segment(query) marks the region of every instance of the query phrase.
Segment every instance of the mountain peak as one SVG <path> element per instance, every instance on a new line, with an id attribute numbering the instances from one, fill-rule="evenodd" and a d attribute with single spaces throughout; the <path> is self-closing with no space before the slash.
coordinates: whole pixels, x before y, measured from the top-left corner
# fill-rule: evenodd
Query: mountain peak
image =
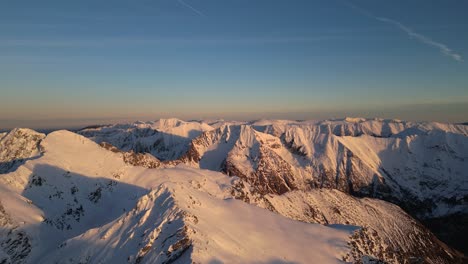
<path id="1" fill-rule="evenodd" d="M 159 127 L 160 128 L 166 128 L 179 126 L 184 123 L 186 122 L 180 119 L 174 118 L 169 118 L 163 119 L 163 118 L 156 121 L 155 120 L 155 125 Z"/>

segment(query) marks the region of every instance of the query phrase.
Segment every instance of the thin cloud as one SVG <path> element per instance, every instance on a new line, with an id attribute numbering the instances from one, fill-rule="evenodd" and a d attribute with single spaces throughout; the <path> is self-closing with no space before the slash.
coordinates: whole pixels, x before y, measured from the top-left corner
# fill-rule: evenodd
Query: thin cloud
<path id="1" fill-rule="evenodd" d="M 184 1 L 182 0 L 178 0 L 179 3 L 185 7 L 191 10 L 197 14 L 203 17 L 206 17 L 206 15 L 202 12 L 190 5 Z"/>
<path id="2" fill-rule="evenodd" d="M 459 62 L 463 62 L 463 59 L 461 55 L 455 52 L 446 45 L 442 43 L 435 41 L 428 37 L 418 33 L 413 30 L 400 22 L 395 20 L 383 17 L 379 17 L 374 15 L 368 11 L 353 4 L 349 2 L 346 2 L 347 5 L 365 15 L 371 18 L 379 21 L 385 23 L 395 26 L 399 29 L 405 33 L 410 37 L 415 39 L 424 44 L 433 47 L 438 48 L 440 52 L 449 57 Z"/>

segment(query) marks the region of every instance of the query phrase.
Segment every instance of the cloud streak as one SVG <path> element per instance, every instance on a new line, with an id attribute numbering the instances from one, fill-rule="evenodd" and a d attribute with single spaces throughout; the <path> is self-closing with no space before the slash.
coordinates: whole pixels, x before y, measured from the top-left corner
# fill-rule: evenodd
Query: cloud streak
<path id="1" fill-rule="evenodd" d="M 179 3 L 185 7 L 191 10 L 200 16 L 205 17 L 207 16 L 202 12 L 190 5 L 184 1 L 182 0 L 178 0 Z"/>
<path id="2" fill-rule="evenodd" d="M 397 27 L 404 32 L 410 37 L 415 39 L 424 44 L 437 48 L 444 54 L 448 56 L 457 61 L 462 62 L 463 60 L 462 56 L 454 51 L 444 44 L 434 41 L 431 39 L 421 34 L 415 32 L 410 28 L 395 20 L 390 19 L 383 17 L 376 17 L 374 18 L 378 20 L 385 23 L 391 24 Z"/>
<path id="3" fill-rule="evenodd" d="M 418 33 L 413 30 L 407 26 L 398 21 L 384 17 L 376 16 L 366 10 L 356 6 L 354 4 L 347 2 L 350 7 L 369 17 L 378 21 L 392 25 L 396 27 L 400 30 L 405 33 L 410 37 L 426 45 L 439 49 L 440 52 L 449 57 L 459 62 L 463 62 L 463 59 L 461 55 L 455 52 L 446 45 L 442 43 L 435 41 L 428 37 Z"/>

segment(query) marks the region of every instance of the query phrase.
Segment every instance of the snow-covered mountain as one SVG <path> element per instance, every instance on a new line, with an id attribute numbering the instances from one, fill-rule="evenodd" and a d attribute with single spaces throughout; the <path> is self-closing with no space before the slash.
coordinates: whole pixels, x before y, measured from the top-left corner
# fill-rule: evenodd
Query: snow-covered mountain
<path id="1" fill-rule="evenodd" d="M 132 150 L 137 153 L 150 153 L 160 160 L 172 160 L 177 159 L 184 154 L 187 150 L 191 140 L 199 135 L 203 132 L 214 129 L 206 123 L 194 122 L 187 122 L 174 118 L 172 119 L 162 119 L 152 122 L 137 122 L 129 124 L 125 124 L 102 126 L 94 126 L 80 130 L 79 133 L 93 140 L 98 143 L 107 142 L 124 151 L 128 151 Z"/>
<path id="2" fill-rule="evenodd" d="M 379 260 L 389 263 L 462 263 L 466 261 L 461 254 L 442 243 L 425 227 L 412 217 L 428 218 L 467 215 L 467 127 L 460 125 L 406 122 L 394 120 L 348 118 L 343 120 L 311 121 L 264 120 L 252 122 L 198 121 L 185 122 L 175 119 L 87 128 L 76 133 L 59 130 L 46 136 L 30 130 L 16 130 L 0 136 L 1 164 L 14 164 L 0 173 L 0 263 L 66 263 L 312 263 L 338 263 L 343 261 L 357 263 L 375 263 Z M 381 199 L 401 205 L 409 214 L 398 207 Z"/>

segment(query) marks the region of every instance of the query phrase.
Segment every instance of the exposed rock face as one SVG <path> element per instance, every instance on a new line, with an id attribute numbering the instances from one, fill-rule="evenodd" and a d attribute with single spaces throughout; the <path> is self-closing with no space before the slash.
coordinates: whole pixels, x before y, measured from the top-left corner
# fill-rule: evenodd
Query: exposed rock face
<path id="1" fill-rule="evenodd" d="M 231 147 L 235 142 L 235 138 L 239 131 L 237 130 L 232 131 L 235 135 L 231 138 L 231 126 L 227 125 L 223 125 L 218 128 L 210 131 L 208 131 L 203 133 L 191 141 L 190 146 L 188 150 L 181 158 L 182 161 L 186 163 L 194 163 L 198 164 L 206 150 L 214 144 L 226 144 Z M 220 169 L 222 160 L 221 161 L 217 160 L 218 169 Z M 223 159 L 225 157 L 220 157 Z"/>
<path id="2" fill-rule="evenodd" d="M 0 137 L 0 173 L 5 173 L 13 170 L 21 164 L 26 160 L 31 158 L 38 157 L 41 153 L 40 144 L 41 140 L 45 137 L 45 135 L 29 129 L 22 129 L 18 128 L 12 130 L 8 133 L 3 135 L 3 137 Z"/>
<path id="3" fill-rule="evenodd" d="M 236 167 L 235 162 L 228 158 L 225 163 L 223 171 L 228 175 L 238 176 L 247 182 L 260 194 L 282 194 L 292 190 L 297 189 L 295 182 L 294 173 L 290 165 L 286 162 L 276 153 L 265 147 L 261 146 L 259 149 L 258 164 L 255 172 L 248 175 L 244 175 L 241 168 Z"/>

